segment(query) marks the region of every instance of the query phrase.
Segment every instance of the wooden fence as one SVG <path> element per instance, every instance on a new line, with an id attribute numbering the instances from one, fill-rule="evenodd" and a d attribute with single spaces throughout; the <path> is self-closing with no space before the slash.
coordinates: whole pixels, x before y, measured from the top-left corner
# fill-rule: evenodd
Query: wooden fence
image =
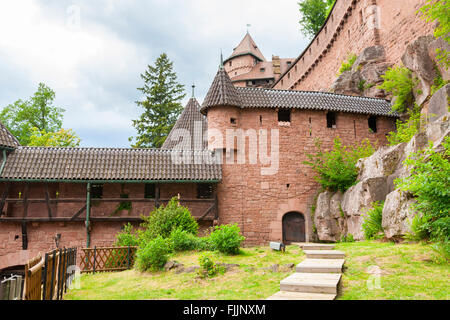
<path id="1" fill-rule="evenodd" d="M 64 294 L 67 290 L 67 286 L 70 285 L 74 278 L 76 269 L 76 260 L 77 248 L 63 249 L 56 250 L 46 253 L 44 257 L 40 255 L 28 261 L 25 267 L 25 281 L 23 295 L 23 300 L 62 300 Z"/>
<path id="2" fill-rule="evenodd" d="M 120 247 L 82 248 L 80 264 L 82 273 L 109 272 L 128 270 L 133 267 L 137 247 L 132 247 Z"/>

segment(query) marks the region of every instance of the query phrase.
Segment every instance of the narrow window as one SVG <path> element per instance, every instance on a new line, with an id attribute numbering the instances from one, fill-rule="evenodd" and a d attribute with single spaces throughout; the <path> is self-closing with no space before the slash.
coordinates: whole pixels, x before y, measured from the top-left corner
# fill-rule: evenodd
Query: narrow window
<path id="1" fill-rule="evenodd" d="M 295 72 L 297 72 L 297 65 L 295 65 Z"/>
<path id="2" fill-rule="evenodd" d="M 350 38 L 350 30 L 348 30 L 348 38 Z"/>
<path id="3" fill-rule="evenodd" d="M 237 122 L 236 118 L 230 118 L 230 123 L 234 125 L 237 123 Z"/>
<path id="4" fill-rule="evenodd" d="M 214 189 L 212 184 L 197 184 L 197 198 L 200 199 L 212 199 L 213 197 L 213 191 Z"/>
<path id="5" fill-rule="evenodd" d="M 156 196 L 156 191 L 155 184 L 145 184 L 145 198 L 154 199 Z"/>
<path id="6" fill-rule="evenodd" d="M 232 61 L 230 61 L 229 64 L 229 66 L 232 66 Z"/>
<path id="7" fill-rule="evenodd" d="M 288 66 L 292 64 L 292 62 L 290 61 L 288 61 L 286 62 Z"/>
<path id="8" fill-rule="evenodd" d="M 359 21 L 362 26 L 363 23 L 363 14 L 361 9 L 359 12 Z"/>
<path id="9" fill-rule="evenodd" d="M 260 72 L 265 72 L 265 68 L 260 68 Z"/>
<path id="10" fill-rule="evenodd" d="M 327 32 L 327 26 L 325 26 L 325 35 Z"/>
<path id="11" fill-rule="evenodd" d="M 281 84 L 283 87 L 283 82 L 285 81 L 281 80 Z"/>
<path id="12" fill-rule="evenodd" d="M 317 38 L 316 43 L 317 41 L 317 45 L 319 45 L 320 41 L 319 43 L 319 38 Z"/>
<path id="13" fill-rule="evenodd" d="M 260 122 L 260 125 L 262 125 L 263 119 L 262 115 L 261 114 L 259 118 Z"/>
<path id="14" fill-rule="evenodd" d="M 370 130 L 372 131 L 370 132 L 377 133 L 377 117 L 373 116 L 372 116 L 368 118 L 368 124 Z"/>
<path id="15" fill-rule="evenodd" d="M 94 199 L 101 199 L 103 196 L 103 185 L 101 184 L 92 184 L 91 189 L 91 197 Z"/>
<path id="16" fill-rule="evenodd" d="M 280 109 L 278 112 L 278 121 L 281 122 L 291 122 L 291 110 L 289 109 Z"/>
<path id="17" fill-rule="evenodd" d="M 328 112 L 326 116 L 327 118 L 327 127 L 330 128 L 336 128 L 336 113 L 332 112 Z"/>
<path id="18" fill-rule="evenodd" d="M 288 73 L 288 79 L 290 79 L 290 73 Z"/>

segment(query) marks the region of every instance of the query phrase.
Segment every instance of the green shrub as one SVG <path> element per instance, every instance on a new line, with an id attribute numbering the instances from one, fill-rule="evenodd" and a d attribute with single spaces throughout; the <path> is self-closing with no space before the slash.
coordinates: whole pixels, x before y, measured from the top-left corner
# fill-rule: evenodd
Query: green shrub
<path id="1" fill-rule="evenodd" d="M 166 206 L 161 206 L 153 211 L 148 217 L 142 216 L 144 222 L 142 226 L 145 230 L 140 233 L 140 242 L 145 244 L 147 242 L 159 236 L 165 238 L 169 238 L 172 231 L 179 228 L 196 236 L 198 232 L 198 224 L 195 219 L 191 214 L 188 208 L 180 205 L 178 201 L 177 197 L 173 197 Z"/>
<path id="2" fill-rule="evenodd" d="M 355 241 L 353 235 L 351 234 L 347 234 L 349 235 L 342 235 L 340 241 L 340 242 L 344 243 L 348 243 L 353 242 Z"/>
<path id="3" fill-rule="evenodd" d="M 403 113 L 410 107 L 412 106 L 414 99 L 413 90 L 415 86 L 414 82 L 412 78 L 412 74 L 410 70 L 404 67 L 396 66 L 387 70 L 385 74 L 381 76 L 384 80 L 382 85 L 378 86 L 378 88 L 392 94 L 395 99 L 392 109 L 395 112 Z"/>
<path id="4" fill-rule="evenodd" d="M 175 251 L 188 251 L 193 250 L 197 248 L 197 237 L 193 235 L 193 234 L 181 229 L 182 228 L 178 228 L 174 230 L 173 230 L 170 236 L 170 240 L 172 249 Z"/>
<path id="5" fill-rule="evenodd" d="M 418 133 L 421 126 L 421 116 L 420 109 L 416 106 L 410 116 L 408 120 L 404 122 L 400 120 L 397 120 L 396 125 L 396 131 L 393 131 L 388 134 L 387 139 L 390 146 L 405 142 L 409 142 L 412 138 L 412 137 Z"/>
<path id="6" fill-rule="evenodd" d="M 139 248 L 136 254 L 136 266 L 138 270 L 142 271 L 146 271 L 150 270 L 155 271 L 162 269 L 168 260 L 168 255 L 171 251 L 169 246 L 168 241 L 160 236 L 158 236 L 152 240 L 147 243 L 145 247 Z"/>
<path id="7" fill-rule="evenodd" d="M 379 233 L 383 231 L 382 224 L 382 213 L 384 205 L 384 202 L 373 202 L 372 205 L 372 209 L 367 211 L 366 215 L 363 218 L 362 228 L 364 232 L 364 235 L 367 240 L 370 240 L 378 238 Z"/>
<path id="8" fill-rule="evenodd" d="M 342 75 L 343 72 L 350 71 L 352 68 L 357 58 L 357 55 L 353 54 L 350 54 L 346 61 L 345 61 L 342 63 L 338 73 L 338 76 Z"/>
<path id="9" fill-rule="evenodd" d="M 405 178 L 395 180 L 396 186 L 402 190 L 413 194 L 417 201 L 413 206 L 414 211 L 421 215 L 420 222 L 420 235 L 429 237 L 433 241 L 446 242 L 450 241 L 450 160 L 450 137 L 447 137 L 443 144 L 444 149 L 442 153 L 437 152 L 433 149 L 432 144 L 426 149 L 411 155 L 405 160 L 404 164 L 410 168 L 411 175 Z"/>
<path id="10" fill-rule="evenodd" d="M 315 180 L 325 189 L 332 191 L 340 191 L 344 192 L 349 188 L 356 183 L 358 174 L 356 166 L 358 159 L 368 157 L 374 153 L 375 149 L 367 139 L 362 142 L 349 147 L 343 146 L 342 142 L 340 138 L 335 138 L 333 149 L 329 151 L 323 151 L 320 140 L 316 140 L 316 147 L 318 150 L 316 154 L 308 154 L 306 155 L 309 160 L 302 163 L 309 165 L 316 173 Z"/>
<path id="11" fill-rule="evenodd" d="M 224 268 L 216 264 L 212 259 L 211 255 L 204 253 L 199 257 L 199 262 L 200 268 L 198 271 L 199 276 L 203 278 L 216 276 L 218 273 L 222 273 L 224 272 Z"/>
<path id="12" fill-rule="evenodd" d="M 436 92 L 450 82 L 448 81 L 444 81 L 440 72 L 438 68 L 436 67 L 435 66 L 436 74 L 437 74 L 434 80 L 434 82 L 432 86 L 431 87 L 430 96 L 433 96 Z"/>
<path id="13" fill-rule="evenodd" d="M 431 247 L 436 254 L 434 257 L 434 261 L 439 264 L 446 264 L 450 262 L 450 242 L 437 242 L 439 243 L 432 244 Z"/>
<path id="14" fill-rule="evenodd" d="M 211 233 L 210 238 L 216 249 L 221 252 L 227 254 L 238 254 L 241 243 L 245 240 L 245 237 L 240 234 L 240 227 L 236 224 L 226 225 L 216 226 L 213 232 Z"/>
<path id="15" fill-rule="evenodd" d="M 216 248 L 210 237 L 197 237 L 196 240 L 196 244 L 195 249 L 199 251 L 212 251 L 216 250 Z"/>
<path id="16" fill-rule="evenodd" d="M 411 232 L 407 232 L 404 237 L 406 239 L 411 240 L 418 241 L 429 238 L 429 233 L 427 229 L 428 220 L 428 216 L 424 215 L 417 213 L 419 214 L 415 214 L 412 218 L 408 220 Z"/>
<path id="17" fill-rule="evenodd" d="M 132 225 L 129 223 L 125 225 L 124 226 L 123 230 L 119 232 L 116 236 L 116 243 L 115 245 L 120 247 L 127 246 L 138 246 L 139 244 L 138 236 Z"/>

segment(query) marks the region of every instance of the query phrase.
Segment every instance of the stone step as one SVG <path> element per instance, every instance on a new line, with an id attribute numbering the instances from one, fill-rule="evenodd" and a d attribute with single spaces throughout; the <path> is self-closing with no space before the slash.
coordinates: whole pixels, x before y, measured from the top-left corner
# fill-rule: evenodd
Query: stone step
<path id="1" fill-rule="evenodd" d="M 337 294 L 337 287 L 339 282 L 341 278 L 341 274 L 319 273 L 295 273 L 280 282 L 280 290 L 283 291 L 297 292 L 310 293 L 316 293 Z"/>
<path id="2" fill-rule="evenodd" d="M 267 300 L 334 300 L 337 296 L 334 294 L 312 293 L 296 292 L 284 291 L 280 291 L 268 298 Z"/>
<path id="3" fill-rule="evenodd" d="M 329 244 L 311 243 L 302 243 L 304 244 L 299 244 L 300 248 L 304 250 L 333 250 L 335 247 L 335 245 Z"/>
<path id="4" fill-rule="evenodd" d="M 304 252 L 306 256 L 306 258 L 311 259 L 344 259 L 345 257 L 345 253 L 341 251 L 333 250 L 304 250 Z"/>
<path id="5" fill-rule="evenodd" d="M 299 273 L 342 273 L 342 268 L 345 262 L 345 259 L 307 259 L 300 263 L 296 267 L 296 271 Z"/>

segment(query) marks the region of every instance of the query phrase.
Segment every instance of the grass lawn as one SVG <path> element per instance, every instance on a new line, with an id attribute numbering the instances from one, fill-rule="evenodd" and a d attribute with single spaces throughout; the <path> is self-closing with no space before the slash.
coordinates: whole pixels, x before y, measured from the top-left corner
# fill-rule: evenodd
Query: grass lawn
<path id="1" fill-rule="evenodd" d="M 297 246 L 288 246 L 286 253 L 272 251 L 266 247 L 244 248 L 239 256 L 228 256 L 213 252 L 213 261 L 240 264 L 240 267 L 210 279 L 199 279 L 195 273 L 185 273 L 177 274 L 173 271 L 153 273 L 142 273 L 132 270 L 123 272 L 83 275 L 81 279 L 81 289 L 73 289 L 65 296 L 65 300 L 116 299 L 120 300 L 131 299 L 154 299 L 215 300 L 250 300 L 265 299 L 279 291 L 279 282 L 295 271 L 275 272 L 262 269 L 277 264 L 299 263 L 306 257 Z M 419 244 L 397 244 L 366 241 L 362 242 L 336 244 L 336 249 L 346 252 L 347 256 L 339 299 L 450 299 L 450 264 L 436 264 L 433 260 L 433 252 L 429 245 Z M 170 259 L 185 264 L 185 267 L 197 265 L 199 253 L 195 252 L 179 253 Z M 368 289 L 367 282 L 370 276 L 367 269 L 372 266 L 378 266 L 381 270 L 380 288 Z"/>

